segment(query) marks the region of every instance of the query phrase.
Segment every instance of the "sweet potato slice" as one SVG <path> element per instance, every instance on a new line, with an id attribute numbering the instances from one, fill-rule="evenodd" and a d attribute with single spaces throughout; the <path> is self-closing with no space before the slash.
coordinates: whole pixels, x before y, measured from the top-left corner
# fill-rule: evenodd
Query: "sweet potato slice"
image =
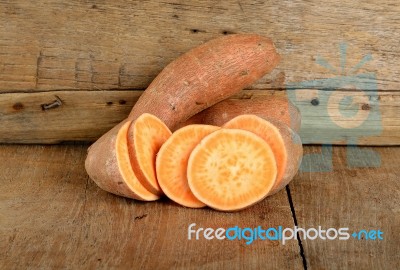
<path id="1" fill-rule="evenodd" d="M 276 182 L 269 195 L 275 194 L 277 192 L 287 185 L 293 178 L 297 172 L 301 163 L 303 151 L 301 140 L 298 134 L 293 131 L 283 123 L 272 119 L 264 119 L 254 115 L 241 115 L 232 119 L 223 126 L 224 128 L 241 129 L 249 131 L 259 136 L 269 144 L 275 156 L 278 172 Z"/>
<path id="2" fill-rule="evenodd" d="M 233 211 L 243 209 L 256 203 L 266 197 L 274 185 L 277 173 L 277 169 L 274 155 L 268 144 L 262 139 L 253 133 L 244 130 L 234 129 L 220 129 L 205 137 L 194 149 L 189 158 L 187 175 L 189 186 L 196 198 L 212 208 L 224 211 Z"/>
<path id="3" fill-rule="evenodd" d="M 225 36 L 211 40 L 189 51 L 167 65 L 151 83 L 136 103 L 127 119 L 122 122 L 103 135 L 89 148 L 87 158 L 91 164 L 87 173 L 92 179 L 94 175 L 101 174 L 96 170 L 105 170 L 101 162 L 96 164 L 96 153 L 101 152 L 106 156 L 112 156 L 115 150 L 111 146 L 115 146 L 113 139 L 117 134 L 122 125 L 127 121 L 134 121 L 144 113 L 150 113 L 161 119 L 171 129 L 175 128 L 177 124 L 182 122 L 197 113 L 212 105 L 237 93 L 243 88 L 252 84 L 274 68 L 278 63 L 280 58 L 271 39 L 254 34 L 236 34 Z M 143 183 L 147 183 L 152 192 L 159 194 L 159 188 L 154 182 L 154 177 L 148 177 L 152 180 L 145 180 L 144 174 L 131 151 L 130 158 L 138 177 Z M 134 144 L 131 140 L 135 136 L 128 136 L 128 144 Z M 133 133 L 133 124 L 129 129 L 129 133 Z M 150 175 L 151 169 L 144 170 Z M 104 171 L 100 173 L 104 176 L 108 174 Z M 114 180 L 110 178 L 110 188 Z M 115 167 L 113 171 L 118 172 L 119 168 Z M 113 193 L 119 193 L 118 188 Z M 105 150 L 109 151 L 108 155 Z"/>
<path id="4" fill-rule="evenodd" d="M 159 195 L 163 194 L 157 180 L 155 164 L 156 164 L 156 156 L 163 143 L 171 136 L 171 132 L 163 122 L 151 114 L 145 113 L 138 117 L 131 125 L 131 132 L 128 133 L 128 137 L 131 136 L 130 141 L 132 143 L 128 143 L 128 151 L 132 168 L 140 182 L 148 189 L 155 194 Z"/>
<path id="5" fill-rule="evenodd" d="M 176 131 L 172 135 L 163 145 L 157 155 L 156 164 L 156 169 L 158 182 L 161 188 L 167 197 L 179 204 L 187 207 L 196 208 L 204 207 L 205 205 L 194 196 L 189 187 L 187 179 L 187 166 L 189 157 L 195 146 L 206 136 L 220 128 L 215 126 L 207 125 L 188 125 Z"/>
<path id="6" fill-rule="evenodd" d="M 125 122 L 119 129 L 117 134 L 111 138 L 111 144 L 102 144 L 103 147 L 95 148 L 93 154 L 88 157 L 85 162 L 85 168 L 97 185 L 104 190 L 122 196 L 145 201 L 153 201 L 159 199 L 159 196 L 152 193 L 143 186 L 136 177 L 131 167 L 127 146 L 127 134 L 130 122 Z"/>
<path id="7" fill-rule="evenodd" d="M 274 119 L 284 123 L 297 133 L 300 129 L 301 125 L 301 115 L 299 110 L 287 97 L 270 95 L 271 96 L 255 96 L 249 99 L 230 99 L 224 100 L 204 110 L 190 118 L 186 121 L 178 125 L 178 128 L 190 124 L 203 124 L 221 126 L 235 117 L 244 114 L 252 114 L 263 118 Z"/>

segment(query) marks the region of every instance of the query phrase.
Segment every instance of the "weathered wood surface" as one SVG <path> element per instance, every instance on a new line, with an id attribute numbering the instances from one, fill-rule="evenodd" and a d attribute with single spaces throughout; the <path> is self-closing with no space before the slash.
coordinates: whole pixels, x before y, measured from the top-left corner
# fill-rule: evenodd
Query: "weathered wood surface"
<path id="1" fill-rule="evenodd" d="M 255 32 L 272 38 L 283 57 L 282 64 L 271 74 L 253 87 L 265 89 L 284 88 L 284 82 L 290 82 L 333 77 L 343 74 L 372 72 L 377 74 L 378 90 L 400 90 L 400 73 L 398 65 L 400 59 L 398 41 L 400 37 L 400 7 L 397 0 L 373 1 L 318 1 L 210 1 L 104 1 L 0 1 L 0 91 L 26 91 L 64 89 L 101 89 L 120 88 L 144 89 L 166 64 L 189 49 L 217 36 L 232 33 Z M 339 45 L 343 42 L 347 43 L 346 63 L 340 61 Z M 352 70 L 369 53 L 373 59 L 357 70 Z M 314 62 L 323 58 L 336 70 L 326 69 Z"/>
<path id="2" fill-rule="evenodd" d="M 43 143 L 53 143 L 69 140 L 93 140 L 126 116 L 137 95 L 132 89 L 143 90 L 168 63 L 186 51 L 208 40 L 225 34 L 254 32 L 271 37 L 275 41 L 277 49 L 282 56 L 282 62 L 274 71 L 249 88 L 274 91 L 293 87 L 308 89 L 301 96 L 313 95 L 318 88 L 322 94 L 332 90 L 349 91 L 359 98 L 358 90 L 377 92 L 382 99 L 375 103 L 379 106 L 382 122 L 370 121 L 358 129 L 346 130 L 326 120 L 323 103 L 316 108 L 309 108 L 310 104 L 300 100 L 298 105 L 304 113 L 304 125 L 301 133 L 305 143 L 351 143 L 378 145 L 399 145 L 398 94 L 400 90 L 400 58 L 398 42 L 400 38 L 400 6 L 396 0 L 374 1 L 301 1 L 195 1 L 88 1 L 62 1 L 52 0 L 36 2 L 20 0 L 16 1 L 0 1 L 0 142 Z M 51 110 L 42 111 L 39 105 L 52 103 L 57 95 L 62 99 L 62 106 Z M 355 112 L 358 104 L 346 110 Z M 103 93 L 97 90 L 117 90 Z M 370 107 L 364 106 L 364 116 Z M 118 104 L 119 100 L 125 100 L 126 104 Z M 112 99 L 113 105 L 104 105 Z"/>
<path id="3" fill-rule="evenodd" d="M 242 212 L 228 214 L 205 209 L 196 210 L 180 207 L 167 200 L 153 203 L 142 203 L 108 194 L 97 187 L 87 176 L 83 166 L 87 145 L 34 146 L 30 145 L 0 145 L 0 180 L 1 184 L 0 209 L 0 269 L 39 268 L 138 268 L 143 269 L 176 268 L 185 269 L 199 267 L 210 269 L 304 269 L 303 259 L 309 269 L 398 269 L 400 260 L 397 246 L 400 240 L 399 219 L 400 186 L 397 178 L 400 173 L 397 161 L 400 157 L 400 147 L 370 148 L 381 154 L 382 166 L 378 168 L 347 168 L 345 147 L 334 147 L 333 156 L 334 168 L 332 172 L 316 173 L 300 172 L 290 185 L 289 193 L 285 190 Z M 243 227 L 263 227 L 278 226 L 291 227 L 295 225 L 292 215 L 296 217 L 297 225 L 304 228 L 317 227 L 348 227 L 352 229 L 381 229 L 384 233 L 384 241 L 347 240 L 343 241 L 302 240 L 303 257 L 298 240 L 288 240 L 284 246 L 281 242 L 256 240 L 253 244 L 246 246 L 243 241 L 187 240 L 187 226 L 192 223 L 205 227 L 228 227 L 237 225 Z M 320 147 L 305 147 L 305 154 L 322 151 Z"/>
<path id="4" fill-rule="evenodd" d="M 0 207 L 0 269 L 53 268 L 86 269 L 90 268 L 149 269 L 167 269 L 176 268 L 185 269 L 197 267 L 209 269 L 303 269 L 302 260 L 296 240 L 283 245 L 277 241 L 259 241 L 247 246 L 243 241 L 187 240 L 189 224 L 196 223 L 198 227 L 225 228 L 237 225 L 243 227 L 294 226 L 288 199 L 285 190 L 249 209 L 238 213 L 222 213 L 207 209 L 192 209 L 181 207 L 167 200 L 150 203 L 137 202 L 106 193 L 97 187 L 88 177 L 84 169 L 84 163 L 87 145 L 29 146 L 4 145 L 0 147 L 0 180 L 1 184 Z"/>
<path id="5" fill-rule="evenodd" d="M 118 90 L 114 91 L 52 91 L 29 93 L 9 93 L 0 95 L 0 119 L 1 124 L 0 142 L 9 143 L 56 143 L 64 141 L 93 141 L 127 116 L 135 102 L 142 92 L 130 90 Z M 304 89 L 290 92 L 291 98 L 299 108 L 302 114 L 302 128 L 300 134 L 304 143 L 308 144 L 317 143 L 334 144 L 387 145 L 400 144 L 400 92 L 380 92 L 376 93 L 357 91 L 317 91 Z M 268 90 L 246 90 L 233 98 L 250 98 L 262 95 L 285 95 L 289 92 Z M 351 96 L 354 100 L 342 108 L 335 107 L 347 96 Z M 354 123 L 360 126 L 353 127 Z M 375 116 L 368 118 L 369 114 Z M 314 103 L 318 99 L 318 104 Z"/>
<path id="6" fill-rule="evenodd" d="M 348 241 L 332 240 L 302 240 L 301 243 L 307 263 L 308 269 L 400 269 L 400 255 L 399 251 L 400 233 L 400 183 L 399 179 L 400 171 L 398 161 L 400 157 L 400 147 L 389 147 L 361 148 L 365 151 L 373 150 L 380 156 L 381 164 L 377 167 L 353 168 L 348 165 L 349 161 L 365 165 L 375 161 L 372 153 L 356 154 L 346 147 L 333 147 L 333 172 L 300 172 L 289 186 L 298 226 L 304 228 L 321 226 L 326 229 L 332 228 L 348 227 L 351 233 L 362 230 L 381 230 L 383 234 L 383 240 L 365 240 L 357 240 L 352 237 Z M 305 147 L 305 153 L 321 153 L 321 147 Z M 330 158 L 326 151 L 320 160 L 325 160 Z M 314 165 L 315 169 L 324 171 L 324 167 Z"/>

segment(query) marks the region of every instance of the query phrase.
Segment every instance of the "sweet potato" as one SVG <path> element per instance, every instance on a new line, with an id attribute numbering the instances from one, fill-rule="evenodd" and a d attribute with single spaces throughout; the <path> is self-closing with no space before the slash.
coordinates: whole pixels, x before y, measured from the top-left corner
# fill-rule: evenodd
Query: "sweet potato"
<path id="1" fill-rule="evenodd" d="M 274 155 L 269 145 L 263 139 L 251 132 L 245 130 L 235 129 L 220 129 L 205 137 L 194 149 L 189 158 L 187 172 L 188 183 L 191 190 L 196 198 L 205 204 L 215 209 L 226 211 L 234 211 L 246 208 L 252 205 L 266 197 L 276 182 L 277 168 Z"/>
<path id="2" fill-rule="evenodd" d="M 192 124 L 203 124 L 221 126 L 235 117 L 244 114 L 251 114 L 256 115 L 262 118 L 274 119 L 284 123 L 292 129 L 293 131 L 298 132 L 301 126 L 301 117 L 300 112 L 297 107 L 290 102 L 286 97 L 278 96 L 256 96 L 249 99 L 226 99 L 200 112 L 178 126 L 178 128 Z"/>
<path id="3" fill-rule="evenodd" d="M 186 120 L 190 117 L 206 108 L 235 94 L 245 87 L 250 85 L 270 71 L 278 64 L 280 57 L 277 53 L 271 40 L 255 34 L 235 34 L 214 39 L 187 52 L 166 66 L 152 82 L 136 103 L 129 116 L 130 119 L 135 119 L 143 113 L 149 113 L 159 118 L 172 130 L 179 123 Z"/>
<path id="4" fill-rule="evenodd" d="M 169 198 L 177 203 L 187 207 L 198 208 L 206 206 L 194 196 L 189 187 L 187 177 L 187 167 L 190 154 L 200 141 L 206 136 L 220 128 L 215 126 L 205 125 L 188 125 L 174 132 L 170 138 L 164 143 L 157 154 L 156 165 L 157 178 L 160 186 L 163 191 Z"/>
<path id="5" fill-rule="evenodd" d="M 119 132 L 115 135 L 109 138 L 110 142 L 106 144 L 100 144 L 96 147 L 91 149 L 91 153 L 87 158 L 85 162 L 85 167 L 87 172 L 90 172 L 90 176 L 97 184 L 102 189 L 115 194 L 118 195 L 145 201 L 151 201 L 156 200 L 160 197 L 148 191 L 139 181 L 132 170 L 128 153 L 127 134 L 130 122 L 126 122 L 119 128 Z"/>
<path id="6" fill-rule="evenodd" d="M 105 170 L 104 164 L 97 161 L 96 154 L 100 152 L 106 156 L 112 156 L 116 149 L 114 139 L 123 125 L 128 121 L 132 123 L 143 113 L 149 113 L 159 118 L 171 129 L 200 111 L 238 92 L 243 88 L 253 83 L 274 68 L 280 59 L 270 39 L 254 34 L 237 34 L 218 38 L 205 43 L 184 54 L 166 66 L 143 93 L 133 108 L 128 118 L 106 133 L 89 148 L 86 169 L 90 177 L 97 183 L 99 178 L 93 176 L 98 175 L 101 170 Z M 139 165 L 135 159 L 134 152 L 130 151 L 130 159 L 135 173 L 140 174 L 137 169 Z M 134 132 L 133 127 L 131 123 L 128 133 L 128 145 L 134 145 Z M 110 185 L 108 191 L 115 188 L 114 193 L 120 193 L 124 196 L 131 197 L 128 193 L 120 192 L 118 186 Z M 116 167 L 112 171 L 121 172 L 119 165 L 115 160 L 108 165 Z M 105 186 L 105 182 L 115 180 L 111 179 L 102 179 L 100 185 Z M 100 175 L 107 176 L 104 171 Z"/>
<path id="7" fill-rule="evenodd" d="M 145 113 L 141 115 L 131 123 L 133 140 L 132 144 L 128 144 L 128 149 L 130 157 L 130 163 L 135 174 L 144 187 L 145 187 L 153 193 L 157 195 L 162 195 L 163 193 L 158 183 L 157 179 L 155 166 L 156 160 L 156 156 L 160 148 L 167 139 L 171 136 L 171 132 L 161 120 L 151 114 Z"/>
<path id="8" fill-rule="evenodd" d="M 223 127 L 225 128 L 242 129 L 249 131 L 259 136 L 269 144 L 274 154 L 278 171 L 276 182 L 269 194 L 270 195 L 274 194 L 287 185 L 293 178 L 297 172 L 301 163 L 303 152 L 301 140 L 299 136 L 287 126 L 281 122 L 271 119 L 263 119 L 254 115 L 240 115 L 227 122 Z"/>

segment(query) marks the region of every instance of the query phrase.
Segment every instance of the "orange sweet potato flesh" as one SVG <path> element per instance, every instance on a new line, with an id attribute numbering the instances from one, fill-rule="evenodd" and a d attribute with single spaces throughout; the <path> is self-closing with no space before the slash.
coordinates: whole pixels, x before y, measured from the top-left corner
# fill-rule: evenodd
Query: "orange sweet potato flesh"
<path id="1" fill-rule="evenodd" d="M 282 96 L 256 96 L 249 99 L 230 99 L 224 100 L 200 112 L 178 126 L 178 128 L 192 124 L 201 124 L 221 126 L 235 117 L 244 114 L 251 114 L 256 115 L 262 118 L 275 119 L 289 126 L 293 131 L 298 132 L 301 126 L 301 116 L 300 112 L 296 106 L 287 99 L 289 98 Z"/>
<path id="2" fill-rule="evenodd" d="M 109 143 L 104 144 L 99 144 L 98 147 L 92 148 L 85 162 L 85 167 L 88 172 L 90 172 L 90 176 L 97 184 L 101 188 L 106 191 L 119 195 L 139 200 L 148 201 L 158 200 L 159 196 L 152 193 L 142 185 L 135 175 L 131 166 L 127 148 L 127 134 L 130 122 L 125 122 L 121 127 L 117 133 L 109 138 Z"/>
<path id="3" fill-rule="evenodd" d="M 296 133 L 283 123 L 272 119 L 264 119 L 254 115 L 241 115 L 234 118 L 223 125 L 223 128 L 236 129 L 241 129 L 249 131 L 257 135 L 269 144 L 274 154 L 278 170 L 275 184 L 269 193 L 269 195 L 275 194 L 286 186 L 293 178 L 296 174 L 300 166 L 303 154 L 303 150 L 301 140 L 298 134 Z"/>
<path id="4" fill-rule="evenodd" d="M 137 177 L 144 187 L 145 187 L 153 193 L 157 195 L 162 195 L 163 193 L 158 183 L 156 172 L 156 157 L 159 150 L 164 143 L 171 136 L 171 132 L 161 120 L 151 114 L 145 113 L 137 118 L 131 125 L 133 129 L 132 137 L 133 136 L 132 144 L 127 144 L 130 160 L 130 164 Z"/>
<path id="5" fill-rule="evenodd" d="M 283 139 L 287 156 L 287 162 L 286 167 L 283 174 L 281 178 L 277 180 L 274 186 L 269 195 L 273 195 L 281 190 L 294 178 L 298 171 L 300 167 L 302 161 L 303 153 L 303 149 L 302 142 L 300 137 L 297 133 L 281 122 L 277 121 L 274 119 L 265 119 L 276 127 L 277 127 Z"/>
<path id="6" fill-rule="evenodd" d="M 116 185 L 106 185 L 106 181 L 114 181 L 105 171 L 104 163 L 97 160 L 98 153 L 104 156 L 112 156 L 115 151 L 115 137 L 126 121 L 132 122 L 144 113 L 149 113 L 159 118 L 172 130 L 180 123 L 208 107 L 237 93 L 245 87 L 250 85 L 274 68 L 278 64 L 280 57 L 276 51 L 272 41 L 268 38 L 253 34 L 236 34 L 221 37 L 205 43 L 184 54 L 169 64 L 164 69 L 153 81 L 141 96 L 133 108 L 128 118 L 107 132 L 88 149 L 87 163 L 86 169 L 89 176 L 101 187 L 110 192 L 133 198 L 135 197 L 127 192 L 121 192 Z M 133 145 L 133 125 L 130 125 L 128 133 L 128 144 Z M 120 171 L 118 163 L 113 161 L 112 165 L 116 173 Z M 136 162 L 132 151 L 130 157 L 131 161 Z M 134 164 L 133 168 L 138 168 L 138 164 Z M 97 176 L 102 175 L 102 180 Z"/>
<path id="7" fill-rule="evenodd" d="M 275 183 L 277 172 L 277 168 L 274 155 L 268 143 L 258 136 L 251 132 L 239 129 L 220 129 L 205 137 L 194 149 L 189 158 L 187 170 L 188 185 L 196 198 L 205 204 L 215 209 L 223 211 L 237 211 L 248 207 L 258 202 L 266 197 Z"/>
<path id="8" fill-rule="evenodd" d="M 188 125 L 176 131 L 172 135 L 162 146 L 157 154 L 156 165 L 156 171 L 159 184 L 163 191 L 170 199 L 183 206 L 194 208 L 200 208 L 206 205 L 200 201 L 194 196 L 189 187 L 187 177 L 187 168 L 189 157 L 193 150 L 204 137 L 221 128 L 208 125 Z"/>

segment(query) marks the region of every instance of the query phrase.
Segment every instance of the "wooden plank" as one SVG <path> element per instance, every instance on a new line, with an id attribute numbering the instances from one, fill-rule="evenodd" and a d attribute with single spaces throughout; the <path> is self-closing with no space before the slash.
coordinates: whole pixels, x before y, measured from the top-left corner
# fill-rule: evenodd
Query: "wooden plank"
<path id="1" fill-rule="evenodd" d="M 383 234 L 383 240 L 365 240 L 358 240 L 351 237 L 348 241 L 334 240 L 301 240 L 307 263 L 308 269 L 400 269 L 400 261 L 399 245 L 400 237 L 400 184 L 399 180 L 400 170 L 398 164 L 400 157 L 400 148 L 396 147 L 386 148 L 362 148 L 363 151 L 375 151 L 381 157 L 381 166 L 374 168 L 352 168 L 348 166 L 349 160 L 366 165 L 374 160 L 371 153 L 356 154 L 352 152 L 348 152 L 346 147 L 334 147 L 333 152 L 333 172 L 301 172 L 290 185 L 290 192 L 294 207 L 298 226 L 304 228 L 317 228 L 322 225 L 322 229 L 346 227 L 350 228 L 350 233 L 361 230 L 381 230 Z M 320 147 L 305 147 L 305 153 L 321 153 Z M 314 168 L 324 171 L 325 168 L 314 163 Z M 319 161 L 331 158 L 325 154 L 320 157 Z"/>
<path id="2" fill-rule="evenodd" d="M 188 240 L 188 225 L 195 222 L 198 227 L 225 228 L 237 225 L 243 227 L 293 226 L 293 220 L 286 192 L 281 192 L 246 210 L 236 213 L 224 213 L 206 209 L 192 209 L 181 207 L 167 200 L 150 203 L 138 202 L 109 194 L 101 190 L 89 179 L 83 168 L 87 145 L 32 146 L 0 145 L 0 175 L 2 190 L 0 197 L 0 269 L 23 268 L 78 268 L 162 269 L 179 268 L 183 269 L 199 267 L 207 269 L 303 269 L 302 262 L 297 241 L 292 241 L 283 245 L 277 241 L 257 241 L 247 246 L 243 241 L 215 240 Z"/>
<path id="3" fill-rule="evenodd" d="M 104 2 L 66 1 L 49 0 L 37 1 L 0 1 L 0 91 L 11 91 L 70 89 L 144 89 L 151 81 L 170 61 L 190 49 L 206 41 L 224 34 L 254 32 L 271 37 L 283 58 L 278 68 L 252 87 L 262 89 L 284 89 L 285 81 L 289 83 L 370 72 L 375 74 L 377 81 L 373 80 L 366 84 L 381 90 L 400 90 L 399 71 L 400 7 L 397 0 L 371 1 L 322 1 L 317 0 L 305 1 L 216 1 L 202 0 L 195 3 L 176 1 L 138 1 L 128 2 L 121 0 Z M 328 67 L 325 63 L 329 63 L 333 68 Z M 348 45 L 340 47 L 342 43 Z"/>
<path id="4" fill-rule="evenodd" d="M 8 143 L 12 142 L 23 143 L 58 143 L 64 141 L 92 141 L 100 136 L 127 116 L 135 102 L 143 91 L 50 91 L 52 92 L 2 94 L 0 104 L 1 137 L 0 141 Z"/>
<path id="5" fill-rule="evenodd" d="M 400 109 L 400 92 L 391 91 L 378 93 L 359 91 L 323 91 L 317 90 L 305 89 L 292 92 L 288 92 L 291 99 L 301 111 L 302 117 L 302 126 L 300 132 L 303 143 L 308 144 L 331 144 L 344 145 L 348 144 L 359 145 L 400 145 L 400 119 L 398 116 Z"/>
<path id="6" fill-rule="evenodd" d="M 107 91 L 55 91 L 24 93 L 9 93 L 0 95 L 0 142 L 7 143 L 56 143 L 64 141 L 93 141 L 126 117 L 137 99 L 142 92 L 129 90 Z M 298 106 L 302 114 L 303 123 L 300 134 L 304 143 L 309 144 L 319 143 L 330 144 L 389 145 L 400 145 L 400 119 L 398 115 L 400 108 L 400 92 L 394 91 L 381 91 L 377 93 L 358 91 L 319 91 L 306 89 L 293 91 L 249 90 L 244 91 L 233 98 L 249 98 L 261 95 L 289 95 L 290 99 Z M 353 101 L 342 104 L 350 96 Z"/>

